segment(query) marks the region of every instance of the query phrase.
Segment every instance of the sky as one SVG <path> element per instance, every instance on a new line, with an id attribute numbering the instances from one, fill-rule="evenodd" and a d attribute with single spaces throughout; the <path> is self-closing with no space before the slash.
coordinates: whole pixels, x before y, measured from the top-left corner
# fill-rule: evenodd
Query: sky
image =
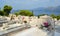
<path id="1" fill-rule="evenodd" d="M 9 5 L 13 7 L 13 9 L 17 10 L 20 9 L 32 9 L 42 7 L 53 7 L 60 6 L 60 0 L 0 0 L 0 8 L 3 8 L 4 5 Z"/>

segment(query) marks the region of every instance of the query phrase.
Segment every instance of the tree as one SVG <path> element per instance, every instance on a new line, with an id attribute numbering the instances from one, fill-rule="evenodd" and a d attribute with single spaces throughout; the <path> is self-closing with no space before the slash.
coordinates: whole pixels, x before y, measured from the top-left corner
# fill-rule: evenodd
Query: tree
<path id="1" fill-rule="evenodd" d="M 19 15 L 19 12 L 17 12 L 13 13 L 17 16 Z"/>
<path id="2" fill-rule="evenodd" d="M 53 14 L 51 14 L 51 15 L 52 18 L 56 18 L 58 21 L 60 19 L 60 15 L 57 15 L 57 16 Z"/>
<path id="3" fill-rule="evenodd" d="M 53 14 L 49 15 L 53 18 L 55 18 L 57 17 Z"/>
<path id="4" fill-rule="evenodd" d="M 12 9 L 12 7 L 7 5 L 5 5 L 3 9 L 3 11 L 4 11 L 6 16 L 8 16 Z"/>
<path id="5" fill-rule="evenodd" d="M 0 15 L 3 16 L 4 16 L 4 12 L 0 10 Z"/>
<path id="6" fill-rule="evenodd" d="M 19 14 L 21 15 L 28 16 L 33 16 L 33 13 L 31 11 L 27 10 L 20 10 Z"/>
<path id="7" fill-rule="evenodd" d="M 56 16 L 57 20 L 59 20 L 60 19 L 60 15 Z"/>

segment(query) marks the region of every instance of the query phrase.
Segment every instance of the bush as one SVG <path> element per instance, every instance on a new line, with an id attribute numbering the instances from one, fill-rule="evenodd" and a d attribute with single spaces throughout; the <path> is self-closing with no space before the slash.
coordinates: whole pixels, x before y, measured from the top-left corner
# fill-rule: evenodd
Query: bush
<path id="1" fill-rule="evenodd" d="M 33 16 L 33 13 L 31 11 L 27 10 L 20 10 L 19 14 L 21 15 L 28 16 Z"/>

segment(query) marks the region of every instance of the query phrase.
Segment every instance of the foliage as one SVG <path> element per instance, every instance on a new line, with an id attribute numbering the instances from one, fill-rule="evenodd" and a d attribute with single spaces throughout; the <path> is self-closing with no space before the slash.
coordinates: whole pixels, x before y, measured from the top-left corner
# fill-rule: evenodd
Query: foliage
<path id="1" fill-rule="evenodd" d="M 31 11 L 27 10 L 20 10 L 19 14 L 21 15 L 28 16 L 33 16 L 33 13 Z"/>
<path id="2" fill-rule="evenodd" d="M 60 19 L 60 15 L 57 15 L 57 16 L 53 14 L 51 14 L 51 15 L 52 18 L 56 18 L 58 21 Z"/>
<path id="3" fill-rule="evenodd" d="M 17 16 L 19 15 L 19 12 L 17 12 L 13 13 Z"/>
<path id="4" fill-rule="evenodd" d="M 53 18 L 55 18 L 57 17 L 53 14 L 49 15 Z"/>
<path id="5" fill-rule="evenodd" d="M 59 20 L 60 19 L 60 15 L 56 16 L 57 20 Z"/>
<path id="6" fill-rule="evenodd" d="M 0 15 L 3 16 L 4 16 L 4 12 L 0 10 Z"/>
<path id="7" fill-rule="evenodd" d="M 4 11 L 6 16 L 8 16 L 12 9 L 12 7 L 7 5 L 5 5 L 3 9 L 3 11 Z"/>

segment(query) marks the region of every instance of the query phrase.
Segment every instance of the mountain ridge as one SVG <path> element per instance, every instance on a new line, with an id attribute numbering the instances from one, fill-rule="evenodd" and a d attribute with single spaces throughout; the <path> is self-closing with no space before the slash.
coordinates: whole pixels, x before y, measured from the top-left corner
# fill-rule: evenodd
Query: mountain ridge
<path id="1" fill-rule="evenodd" d="M 46 11 L 51 12 L 60 12 L 60 6 L 56 6 L 58 7 L 50 7 L 42 8 L 44 7 L 40 8 L 42 7 L 34 9 L 32 10 L 40 11 L 44 11 L 48 12 Z"/>

